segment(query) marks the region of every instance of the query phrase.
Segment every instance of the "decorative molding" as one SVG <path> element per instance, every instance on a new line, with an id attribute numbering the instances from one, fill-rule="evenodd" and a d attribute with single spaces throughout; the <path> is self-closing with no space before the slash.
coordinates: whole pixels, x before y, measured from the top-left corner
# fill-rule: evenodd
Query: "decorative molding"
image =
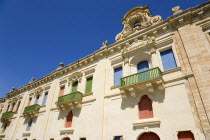
<path id="1" fill-rule="evenodd" d="M 121 54 L 125 58 L 126 55 L 139 49 L 150 45 L 153 46 L 154 46 L 155 42 L 155 37 L 145 36 L 144 35 L 143 40 L 140 40 L 136 39 L 132 44 L 128 44 L 128 42 L 125 47 L 122 49 Z"/>
<path id="2" fill-rule="evenodd" d="M 140 6 L 132 9 L 124 16 L 122 20 L 122 25 L 123 23 L 124 27 L 123 31 L 116 36 L 115 40 L 118 41 L 125 38 L 131 34 L 155 24 L 161 22 L 162 20 L 161 16 L 158 16 L 152 17 L 152 15 L 148 7 L 146 6 Z M 138 23 L 138 24 L 135 28 L 135 24 Z"/>
<path id="3" fill-rule="evenodd" d="M 161 123 L 159 119 L 155 118 L 150 118 L 148 119 L 144 119 L 138 120 L 133 123 L 133 127 L 140 127 L 147 126 L 156 125 L 160 125 L 160 123 Z"/>
<path id="4" fill-rule="evenodd" d="M 70 134 L 68 133 L 73 134 L 74 130 L 73 128 L 64 128 L 60 130 L 61 135 L 67 135 Z"/>
<path id="5" fill-rule="evenodd" d="M 27 131 L 29 132 L 25 132 L 21 133 L 23 134 L 23 137 L 29 137 L 31 135 L 31 131 Z"/>
<path id="6" fill-rule="evenodd" d="M 71 84 L 76 81 L 81 82 L 83 74 L 82 72 L 76 72 L 72 74 L 69 76 L 69 84 Z"/>

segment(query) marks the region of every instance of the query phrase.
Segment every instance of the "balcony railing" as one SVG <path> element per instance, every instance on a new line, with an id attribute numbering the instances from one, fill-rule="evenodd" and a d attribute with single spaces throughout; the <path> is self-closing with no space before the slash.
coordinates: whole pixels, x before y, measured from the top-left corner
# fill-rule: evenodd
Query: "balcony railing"
<path id="1" fill-rule="evenodd" d="M 1 118 L 2 120 L 11 118 L 14 114 L 14 112 L 10 111 L 8 112 L 6 112 L 2 114 Z"/>
<path id="2" fill-rule="evenodd" d="M 24 112 L 24 114 L 28 113 L 35 112 L 39 111 L 40 107 L 40 105 L 36 104 L 33 105 L 25 107 Z"/>
<path id="3" fill-rule="evenodd" d="M 67 107 L 71 107 L 71 109 L 74 109 L 76 107 L 81 107 L 81 104 L 83 96 L 82 93 L 81 94 L 78 90 L 77 92 L 75 92 L 62 96 L 58 98 L 57 105 L 59 108 L 63 108 L 63 109 Z"/>
<path id="4" fill-rule="evenodd" d="M 151 80 L 160 78 L 162 77 L 162 73 L 160 69 L 157 67 L 158 68 L 154 68 L 141 72 L 131 75 L 121 78 L 121 87 L 124 87 L 140 83 L 146 82 Z"/>

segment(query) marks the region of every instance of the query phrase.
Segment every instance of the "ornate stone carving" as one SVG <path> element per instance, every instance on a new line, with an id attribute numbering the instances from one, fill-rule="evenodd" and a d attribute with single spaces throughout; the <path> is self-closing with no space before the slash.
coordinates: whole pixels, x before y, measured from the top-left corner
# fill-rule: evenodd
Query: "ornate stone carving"
<path id="1" fill-rule="evenodd" d="M 150 11 L 147 6 L 140 6 L 132 9 L 124 16 L 122 20 L 122 25 L 123 23 L 124 27 L 123 31 L 116 36 L 116 41 L 118 41 L 124 38 L 125 38 L 131 34 L 139 30 L 143 29 L 160 22 L 162 20 L 161 16 L 156 16 L 152 17 L 152 15 Z"/>
<path id="2" fill-rule="evenodd" d="M 83 74 L 82 72 L 76 72 L 72 74 L 69 76 L 69 82 L 72 83 L 76 81 L 81 82 Z"/>
<path id="3" fill-rule="evenodd" d="M 153 37 L 148 36 L 144 36 L 143 39 L 144 40 L 140 40 L 136 39 L 132 44 L 126 43 L 126 44 L 122 50 L 121 51 L 122 56 L 123 56 L 128 53 L 136 50 L 147 45 L 151 43 L 154 43 L 155 41 L 155 37 L 151 36 Z"/>
<path id="4" fill-rule="evenodd" d="M 175 6 L 177 7 L 172 8 L 172 11 L 174 15 L 177 14 L 178 14 L 183 11 L 180 9 L 180 6 Z"/>

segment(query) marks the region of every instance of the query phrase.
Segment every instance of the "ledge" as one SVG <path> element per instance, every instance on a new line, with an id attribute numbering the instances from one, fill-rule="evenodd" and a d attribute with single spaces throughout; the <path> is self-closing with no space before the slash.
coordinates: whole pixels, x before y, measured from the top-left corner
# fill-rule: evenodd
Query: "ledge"
<path id="1" fill-rule="evenodd" d="M 89 92 L 91 93 L 87 93 L 83 94 L 83 97 L 89 96 L 94 94 L 92 93 L 94 92 Z"/>
<path id="2" fill-rule="evenodd" d="M 3 132 L 1 135 L 0 133 L 0 138 L 4 138 L 5 136 L 5 134 Z"/>
<path id="3" fill-rule="evenodd" d="M 61 134 L 66 133 L 73 133 L 74 131 L 74 129 L 72 128 L 64 128 L 60 130 L 60 133 L 63 133 Z"/>
<path id="4" fill-rule="evenodd" d="M 161 123 L 159 119 L 155 118 L 149 118 L 151 119 L 146 119 L 138 120 L 133 123 L 133 127 L 137 127 L 146 126 L 151 125 L 149 126 L 154 125 L 159 125 Z"/>
<path id="5" fill-rule="evenodd" d="M 120 85 L 115 85 L 111 87 L 111 90 L 118 88 L 120 88 Z"/>
<path id="6" fill-rule="evenodd" d="M 22 133 L 24 137 L 25 136 L 30 136 L 31 135 L 31 131 L 27 131 L 29 132 L 24 132 Z"/>
<path id="7" fill-rule="evenodd" d="M 176 67 L 176 68 L 165 71 L 161 72 L 164 74 L 162 75 L 168 74 L 179 71 L 181 71 L 181 67 Z"/>

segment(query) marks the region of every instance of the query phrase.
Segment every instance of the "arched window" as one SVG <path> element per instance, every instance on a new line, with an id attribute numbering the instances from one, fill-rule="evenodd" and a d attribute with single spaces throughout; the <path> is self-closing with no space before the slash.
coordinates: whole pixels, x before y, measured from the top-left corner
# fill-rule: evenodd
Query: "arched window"
<path id="1" fill-rule="evenodd" d="M 138 72 L 141 72 L 149 69 L 149 66 L 148 61 L 143 61 L 139 63 L 138 62 L 137 68 Z"/>
<path id="2" fill-rule="evenodd" d="M 178 135 L 178 140 L 195 140 L 194 137 L 193 133 L 189 131 L 181 131 L 183 132 L 179 132 Z"/>
<path id="3" fill-rule="evenodd" d="M 72 93 L 77 91 L 78 83 L 78 81 L 77 81 L 73 83 L 72 88 Z"/>
<path id="4" fill-rule="evenodd" d="M 141 101 L 139 103 L 139 115 L 140 119 L 142 119 L 153 118 L 153 114 L 152 103 L 151 99 L 146 95 L 144 95 L 141 99 Z"/>
<path id="5" fill-rule="evenodd" d="M 70 138 L 66 137 L 68 138 L 64 138 L 63 140 L 70 140 Z"/>
<path id="6" fill-rule="evenodd" d="M 141 27 L 141 23 L 138 21 L 136 21 L 133 26 L 133 28 L 140 27 Z"/>
<path id="7" fill-rule="evenodd" d="M 71 110 L 68 115 L 66 117 L 66 122 L 65 126 L 66 128 L 70 128 L 72 125 L 73 114 Z"/>

